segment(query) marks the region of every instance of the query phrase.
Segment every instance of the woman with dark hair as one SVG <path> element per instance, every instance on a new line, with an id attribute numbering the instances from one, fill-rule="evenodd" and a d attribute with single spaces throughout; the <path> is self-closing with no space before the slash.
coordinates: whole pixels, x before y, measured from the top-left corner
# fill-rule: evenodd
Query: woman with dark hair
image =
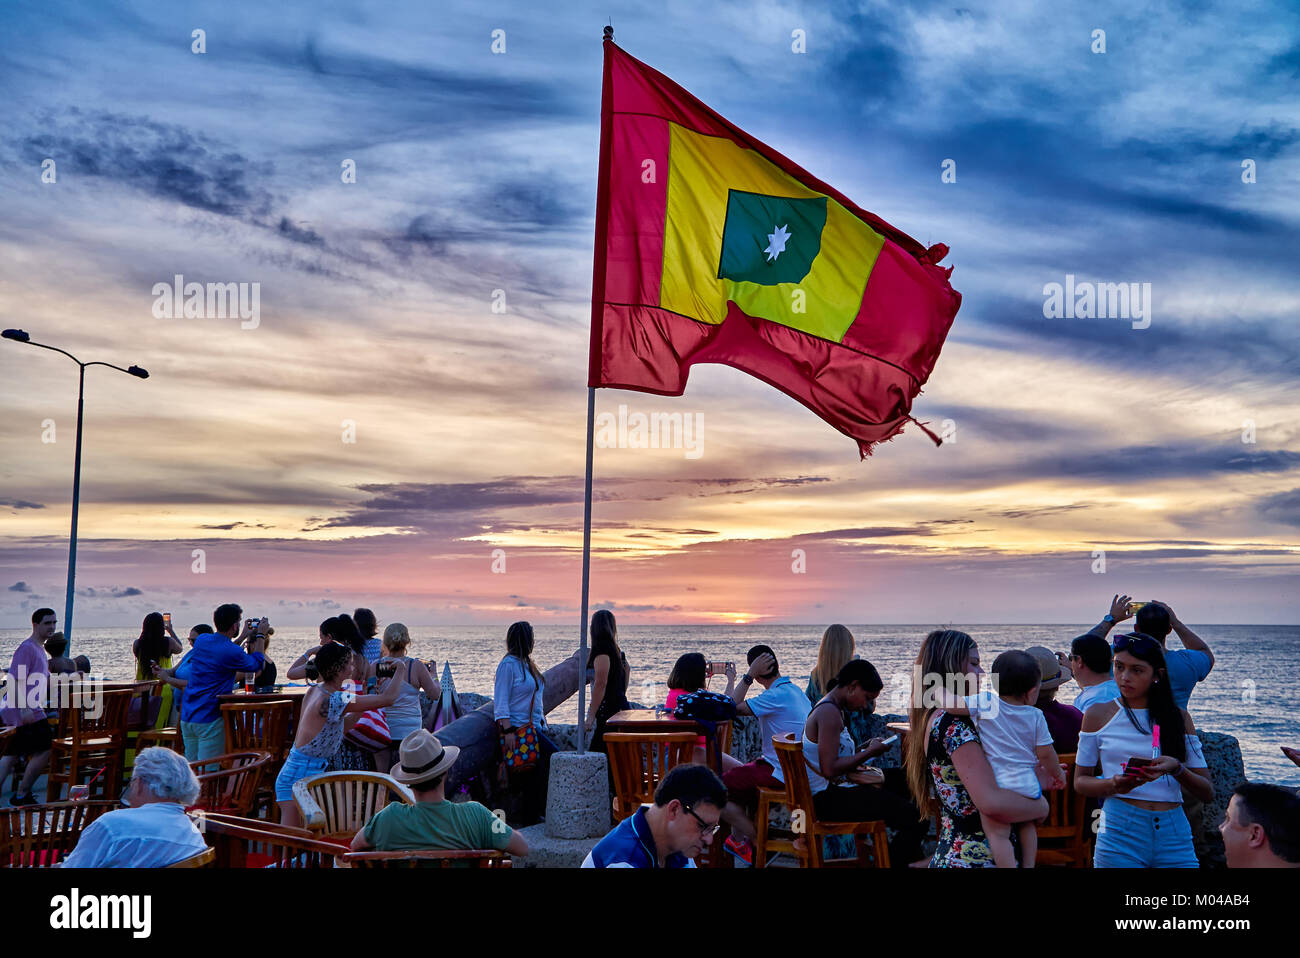
<path id="1" fill-rule="evenodd" d="M 668 678 L 669 689 L 665 702 L 665 708 L 674 709 L 680 696 L 707 688 L 708 680 L 715 674 L 702 653 L 686 653 L 678 658 Z M 693 764 L 708 764 L 706 750 L 708 744 L 706 736 L 700 735 L 692 758 Z M 741 764 L 738 759 L 725 752 L 721 754 L 722 768 L 724 772 Z M 730 698 L 734 690 L 736 675 L 734 667 L 727 673 L 727 683 L 725 694 Z"/>
<path id="2" fill-rule="evenodd" d="M 519 788 L 524 798 L 521 814 L 527 824 L 534 824 L 544 812 L 549 756 L 557 747 L 545 736 L 544 679 L 532 656 L 535 640 L 532 626 L 525 620 L 509 626 L 506 639 L 507 653 L 499 664 L 495 674 L 493 706 L 501 743 L 504 774 L 511 775 L 504 760 L 523 744 L 522 738 L 529 725 L 536 732 L 538 754 L 535 761 L 514 775 L 528 778 Z M 511 791 L 516 790 L 515 782 L 511 782 Z"/>
<path id="3" fill-rule="evenodd" d="M 295 782 L 325 771 L 344 744 L 345 715 L 358 716 L 366 711 L 392 705 L 405 684 L 403 677 L 396 674 L 379 695 L 358 695 L 343 688 L 352 669 L 352 650 L 342 645 L 328 641 L 309 655 L 302 674 L 317 683 L 304 697 L 293 746 L 275 781 L 276 800 L 280 810 L 282 824 L 301 827 L 301 818 L 291 790 Z"/>
<path id="4" fill-rule="evenodd" d="M 939 839 L 929 867 L 996 867 L 981 822 L 981 813 L 1007 823 L 1039 819 L 1049 812 L 1046 798 L 1031 799 L 999 787 L 973 721 L 942 709 L 946 696 L 974 695 L 981 670 L 978 647 L 969 634 L 955 629 L 933 630 L 922 643 L 914 672 L 906 762 L 907 778 L 913 800 L 925 819 L 940 813 Z"/>
<path id="5" fill-rule="evenodd" d="M 1094 854 L 1094 867 L 1198 867 L 1191 829 L 1182 806 L 1187 795 L 1207 803 L 1213 800 L 1214 790 L 1194 725 L 1186 710 L 1176 706 L 1161 646 L 1155 639 L 1141 632 L 1115 636 L 1113 669 L 1120 699 L 1094 704 L 1085 713 L 1076 757 L 1075 788 L 1080 794 L 1104 800 Z"/>
<path id="6" fill-rule="evenodd" d="M 850 659 L 829 682 L 827 692 L 812 709 L 804 727 L 803 750 L 817 818 L 828 821 L 864 821 L 883 820 L 896 834 L 890 845 L 891 867 L 905 867 L 922 857 L 922 843 L 928 826 L 907 796 L 906 775 L 899 769 L 885 770 L 863 766 L 866 761 L 888 750 L 880 739 L 873 739 L 863 748 L 858 750 L 847 727 L 846 715 L 866 708 L 884 688 L 876 667 L 864 659 Z"/>
<path id="7" fill-rule="evenodd" d="M 617 642 L 617 627 L 613 613 L 605 608 L 593 613 L 590 629 L 591 646 L 587 666 L 593 670 L 591 699 L 585 724 L 586 731 L 591 735 L 589 749 L 596 752 L 604 752 L 603 736 L 608 719 L 618 712 L 629 708 L 626 692 L 630 670 L 626 659 Z"/>
<path id="8" fill-rule="evenodd" d="M 359 695 L 366 692 L 370 680 L 375 674 L 375 665 L 366 659 L 364 651 L 366 641 L 352 618 L 347 613 L 324 620 L 319 627 L 320 645 L 304 653 L 292 664 L 285 675 L 291 680 L 299 680 L 306 676 L 309 658 L 329 645 L 341 646 L 350 652 L 347 672 L 343 677 L 344 689 Z M 332 757 L 329 771 L 376 771 L 374 753 L 346 739 Z M 347 720 L 345 731 L 350 730 L 360 716 L 359 712 Z"/>
<path id="9" fill-rule="evenodd" d="M 135 677 L 137 681 L 150 681 L 155 679 L 153 668 L 154 664 L 163 669 L 170 669 L 173 664 L 172 657 L 182 652 L 182 644 L 161 612 L 151 612 L 144 617 L 140 637 L 133 641 L 132 651 L 136 661 Z M 173 697 L 172 687 L 164 683 L 161 688 L 161 703 L 152 727 L 158 729 L 166 727 L 171 724 Z M 135 699 L 131 704 L 136 705 L 139 700 Z"/>

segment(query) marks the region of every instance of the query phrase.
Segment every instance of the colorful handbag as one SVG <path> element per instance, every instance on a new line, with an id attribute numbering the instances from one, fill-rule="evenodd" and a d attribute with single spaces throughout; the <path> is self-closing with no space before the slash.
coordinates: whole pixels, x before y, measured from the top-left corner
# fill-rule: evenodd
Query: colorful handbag
<path id="1" fill-rule="evenodd" d="M 530 721 L 527 725 L 512 729 L 516 739 L 516 747 L 512 750 L 507 749 L 504 732 L 499 734 L 500 747 L 505 767 L 511 774 L 535 769 L 540 761 L 539 734 L 534 724 Z M 536 696 L 536 689 L 530 701 L 529 717 L 532 717 Z"/>

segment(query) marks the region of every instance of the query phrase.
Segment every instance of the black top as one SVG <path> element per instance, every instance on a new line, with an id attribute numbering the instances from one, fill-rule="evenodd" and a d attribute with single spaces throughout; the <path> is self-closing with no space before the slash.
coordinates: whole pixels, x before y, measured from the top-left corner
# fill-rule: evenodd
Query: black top
<path id="1" fill-rule="evenodd" d="M 617 713 L 630 707 L 626 694 L 627 687 L 628 667 L 625 655 L 620 649 L 619 662 L 610 668 L 603 697 L 597 709 L 595 727 L 593 731 L 590 747 L 592 751 L 603 751 L 603 736 L 608 719 Z"/>
<path id="2" fill-rule="evenodd" d="M 264 666 L 256 675 L 254 681 L 255 692 L 273 692 L 277 676 L 277 668 L 274 662 L 266 658 Z"/>

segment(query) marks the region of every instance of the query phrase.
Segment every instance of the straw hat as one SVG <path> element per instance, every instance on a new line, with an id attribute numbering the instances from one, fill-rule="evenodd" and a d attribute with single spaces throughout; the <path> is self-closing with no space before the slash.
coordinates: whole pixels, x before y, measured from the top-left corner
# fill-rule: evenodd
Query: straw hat
<path id="1" fill-rule="evenodd" d="M 399 782 L 409 785 L 415 785 L 441 776 L 453 766 L 461 752 L 457 746 L 443 746 L 438 738 L 425 729 L 417 729 L 406 736 L 401 742 L 399 748 L 399 763 L 393 767 L 390 774 Z"/>
<path id="2" fill-rule="evenodd" d="M 1046 691 L 1057 688 L 1064 683 L 1073 679 L 1072 669 L 1060 662 L 1055 653 L 1044 647 L 1036 646 L 1026 649 L 1027 654 L 1033 657 L 1039 666 L 1041 677 L 1041 691 Z"/>

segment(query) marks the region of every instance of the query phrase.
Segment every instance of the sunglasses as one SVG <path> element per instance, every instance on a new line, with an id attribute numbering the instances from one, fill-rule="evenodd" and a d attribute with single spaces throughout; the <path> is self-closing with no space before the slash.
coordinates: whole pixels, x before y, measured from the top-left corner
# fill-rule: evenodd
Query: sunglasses
<path id="1" fill-rule="evenodd" d="M 717 832 L 721 824 L 710 825 L 698 816 L 689 804 L 683 802 L 682 806 L 696 821 L 702 836 L 711 839 Z"/>
<path id="2" fill-rule="evenodd" d="M 1150 647 L 1156 647 L 1160 646 L 1153 638 L 1139 633 L 1129 633 L 1116 636 L 1113 640 L 1112 648 L 1115 653 L 1131 648 L 1138 650 Z"/>

